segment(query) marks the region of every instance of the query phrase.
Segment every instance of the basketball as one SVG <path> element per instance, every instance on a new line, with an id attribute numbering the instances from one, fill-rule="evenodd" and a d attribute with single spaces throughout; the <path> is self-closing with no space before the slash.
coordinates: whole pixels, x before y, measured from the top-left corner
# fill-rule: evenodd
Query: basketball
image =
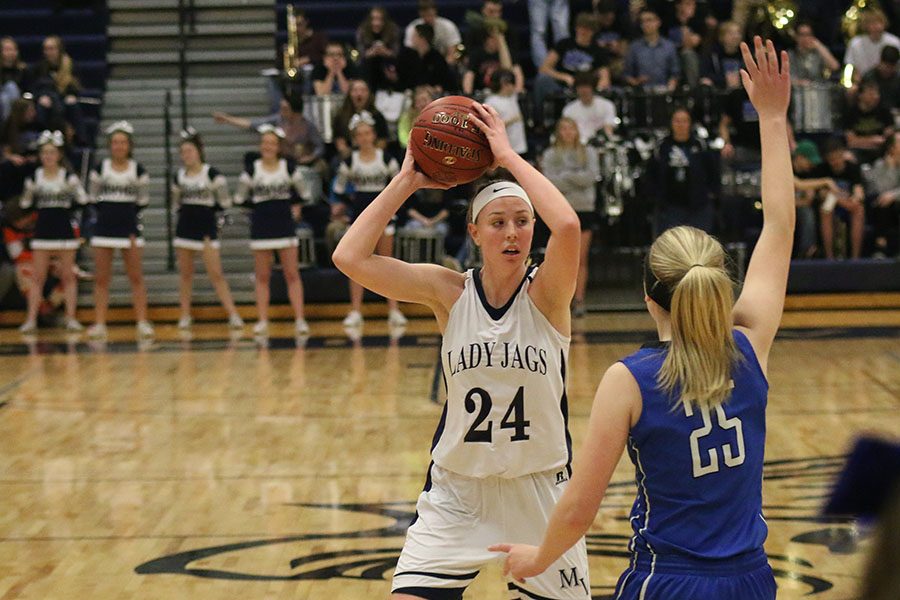
<path id="1" fill-rule="evenodd" d="M 469 114 L 476 114 L 475 101 L 464 96 L 449 96 L 432 101 L 419 115 L 410 133 L 409 142 L 414 160 L 422 172 L 438 182 L 457 185 L 470 182 L 481 176 L 494 160 L 487 138 L 469 119 Z"/>

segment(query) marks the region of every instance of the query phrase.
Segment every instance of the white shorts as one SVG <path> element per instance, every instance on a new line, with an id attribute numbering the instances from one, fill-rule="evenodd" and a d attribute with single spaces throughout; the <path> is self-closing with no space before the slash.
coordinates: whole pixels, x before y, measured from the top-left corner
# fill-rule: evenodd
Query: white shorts
<path id="1" fill-rule="evenodd" d="M 291 237 L 289 238 L 254 239 L 250 240 L 250 246 L 251 250 L 275 250 L 296 247 L 300 244 L 297 237 Z"/>
<path id="2" fill-rule="evenodd" d="M 66 250 L 77 250 L 81 243 L 81 239 L 64 239 L 58 240 L 38 239 L 36 238 L 31 240 L 31 249 L 36 250 L 61 251 Z"/>
<path id="3" fill-rule="evenodd" d="M 497 478 L 468 478 L 431 465 L 431 488 L 421 494 L 417 503 L 417 518 L 408 530 L 405 543 L 393 577 L 392 591 L 421 595 L 424 589 L 459 590 L 459 597 L 487 563 L 504 560 L 505 554 L 487 551 L 489 545 L 503 542 L 539 545 L 551 514 L 568 481 L 567 471 L 549 471 L 511 479 Z M 585 540 L 584 537 L 545 572 L 522 583 L 507 579 L 509 597 L 515 599 L 587 600 L 591 598 Z"/>
<path id="4" fill-rule="evenodd" d="M 122 249 L 128 249 L 133 247 L 140 248 L 144 247 L 145 243 L 143 237 L 128 237 L 124 238 L 118 237 L 113 237 L 95 236 L 91 238 L 91 247 Z"/>
<path id="5" fill-rule="evenodd" d="M 220 249 L 220 242 L 216 239 L 195 240 L 193 239 L 176 237 L 173 241 L 173 247 L 195 251 L 203 251 L 207 244 L 212 248 L 217 250 Z"/>

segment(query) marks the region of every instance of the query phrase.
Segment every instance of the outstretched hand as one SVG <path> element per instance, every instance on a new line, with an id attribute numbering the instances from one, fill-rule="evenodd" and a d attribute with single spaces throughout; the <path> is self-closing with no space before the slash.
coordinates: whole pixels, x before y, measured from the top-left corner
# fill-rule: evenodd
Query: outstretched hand
<path id="1" fill-rule="evenodd" d="M 454 184 L 442 183 L 431 178 L 420 170 L 414 160 L 411 149 L 412 140 L 407 147 L 404 159 L 397 177 L 406 184 L 412 186 L 415 190 L 424 189 L 438 189 L 445 190 L 454 186 Z"/>
<path id="2" fill-rule="evenodd" d="M 745 65 L 741 72 L 742 82 L 754 107 L 761 118 L 785 116 L 791 98 L 790 69 L 788 54 L 784 51 L 781 52 L 780 67 L 777 53 L 771 40 L 764 41 L 758 36 L 754 36 L 754 56 L 746 43 L 742 42 L 740 46 Z"/>
<path id="3" fill-rule="evenodd" d="M 520 544 L 504 544 L 491 545 L 488 550 L 494 552 L 503 552 L 508 554 L 504 562 L 503 573 L 504 577 L 508 576 L 519 582 L 524 582 L 525 578 L 536 576 L 545 571 L 547 567 L 539 564 L 538 559 L 539 548 L 535 546 Z"/>
<path id="4" fill-rule="evenodd" d="M 495 160 L 490 169 L 494 169 L 500 166 L 506 166 L 506 160 L 515 153 L 510 144 L 503 119 L 494 107 L 486 104 L 475 103 L 474 107 L 477 114 L 469 113 L 470 120 L 485 134 Z"/>

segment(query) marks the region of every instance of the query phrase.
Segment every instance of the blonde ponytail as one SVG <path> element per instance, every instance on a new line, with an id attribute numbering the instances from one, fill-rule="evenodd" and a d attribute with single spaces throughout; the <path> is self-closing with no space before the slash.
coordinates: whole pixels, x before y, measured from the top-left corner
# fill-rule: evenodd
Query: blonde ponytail
<path id="1" fill-rule="evenodd" d="M 732 333 L 733 284 L 726 270 L 724 250 L 717 240 L 695 228 L 682 226 L 667 230 L 654 244 L 649 255 L 649 265 L 655 278 L 668 289 L 671 295 L 670 317 L 672 338 L 669 350 L 658 376 L 658 384 L 672 395 L 678 389 L 681 402 L 700 407 L 713 408 L 723 403 L 729 397 L 732 386 L 732 368 L 740 357 Z"/>

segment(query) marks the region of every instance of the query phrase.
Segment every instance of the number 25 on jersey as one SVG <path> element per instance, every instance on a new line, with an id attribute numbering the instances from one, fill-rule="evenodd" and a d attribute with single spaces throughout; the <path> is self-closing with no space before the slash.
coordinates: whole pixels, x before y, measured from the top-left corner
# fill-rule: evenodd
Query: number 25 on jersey
<path id="1" fill-rule="evenodd" d="M 708 464 L 703 464 L 700 449 L 700 439 L 711 434 L 713 427 L 710 408 L 702 407 L 700 411 L 703 422 L 702 426 L 694 430 L 690 436 L 690 448 L 692 457 L 693 477 L 698 478 L 705 475 L 718 472 L 720 468 L 719 457 L 719 448 L 709 448 L 707 452 L 709 460 Z M 720 405 L 714 409 L 719 427 L 724 430 L 734 430 L 734 435 L 736 439 L 736 452 L 732 447 L 732 443 L 726 443 L 721 446 L 725 467 L 735 467 L 743 464 L 745 457 L 745 449 L 741 420 L 737 417 L 728 418 L 722 406 Z M 684 403 L 685 414 L 689 417 L 693 416 L 694 410 L 690 403 Z"/>

